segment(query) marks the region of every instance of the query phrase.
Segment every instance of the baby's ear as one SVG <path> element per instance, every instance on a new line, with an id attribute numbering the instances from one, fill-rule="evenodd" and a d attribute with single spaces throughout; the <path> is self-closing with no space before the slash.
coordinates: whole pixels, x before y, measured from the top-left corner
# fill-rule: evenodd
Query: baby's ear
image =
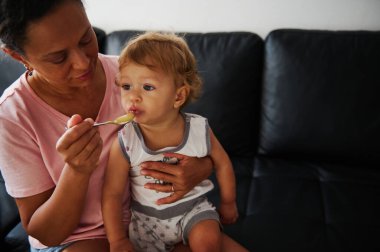
<path id="1" fill-rule="evenodd" d="M 189 85 L 185 84 L 184 85 L 178 88 L 176 92 L 176 98 L 174 104 L 174 108 L 180 108 L 186 101 L 190 92 L 190 88 Z"/>

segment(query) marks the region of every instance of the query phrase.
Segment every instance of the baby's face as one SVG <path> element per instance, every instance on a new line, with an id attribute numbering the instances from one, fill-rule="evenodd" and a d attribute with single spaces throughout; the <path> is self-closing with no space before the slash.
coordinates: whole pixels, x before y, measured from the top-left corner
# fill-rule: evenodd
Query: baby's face
<path id="1" fill-rule="evenodd" d="M 168 119 L 168 115 L 172 117 L 173 113 L 178 113 L 178 108 L 174 107 L 177 97 L 177 88 L 174 82 L 174 78 L 160 70 L 153 70 L 145 66 L 132 62 L 130 62 L 122 68 L 117 79 L 117 85 L 121 87 L 121 91 L 122 105 L 126 112 L 133 112 L 135 116 L 135 121 L 142 124 L 154 124 L 161 123 Z"/>

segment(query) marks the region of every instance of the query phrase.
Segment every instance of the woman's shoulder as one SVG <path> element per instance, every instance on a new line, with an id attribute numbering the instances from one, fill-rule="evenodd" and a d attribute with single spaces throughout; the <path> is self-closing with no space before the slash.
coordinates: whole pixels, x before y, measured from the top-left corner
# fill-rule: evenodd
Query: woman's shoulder
<path id="1" fill-rule="evenodd" d="M 119 65 L 118 60 L 119 57 L 116 55 L 107 55 L 99 53 L 98 56 L 104 68 L 105 67 L 109 67 L 117 70 Z"/>
<path id="2" fill-rule="evenodd" d="M 98 57 L 102 65 L 107 81 L 107 85 L 111 85 L 114 86 L 113 91 L 114 90 L 116 86 L 114 84 L 116 75 L 117 75 L 119 69 L 118 56 L 110 55 L 108 55 L 100 54 L 100 52 Z"/>
<path id="3" fill-rule="evenodd" d="M 22 75 L 9 86 L 6 88 L 0 98 L 0 107 L 2 111 L 8 104 L 12 104 L 14 105 L 23 101 L 24 93 L 27 92 L 27 89 L 23 82 L 25 81 L 25 79 L 24 75 Z"/>

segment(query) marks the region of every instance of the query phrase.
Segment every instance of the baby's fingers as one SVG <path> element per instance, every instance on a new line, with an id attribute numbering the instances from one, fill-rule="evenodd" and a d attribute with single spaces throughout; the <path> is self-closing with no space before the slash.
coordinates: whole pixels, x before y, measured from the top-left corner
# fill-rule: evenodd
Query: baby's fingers
<path id="1" fill-rule="evenodd" d="M 236 222 L 237 221 L 237 217 L 233 217 L 225 218 L 222 216 L 221 219 L 221 223 L 224 224 L 232 224 Z"/>

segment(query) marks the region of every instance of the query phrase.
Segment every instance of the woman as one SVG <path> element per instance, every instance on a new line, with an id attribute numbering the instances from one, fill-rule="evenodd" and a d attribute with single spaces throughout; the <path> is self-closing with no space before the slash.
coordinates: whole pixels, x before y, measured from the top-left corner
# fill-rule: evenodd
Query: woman
<path id="1" fill-rule="evenodd" d="M 105 234 L 101 211 L 101 191 L 105 168 L 111 143 L 118 128 L 114 126 L 91 127 L 95 121 L 103 121 L 112 119 L 123 114 L 118 87 L 113 84 L 118 67 L 116 57 L 98 54 L 97 41 L 80 0 L 1 0 L 0 21 L 0 35 L 3 51 L 26 66 L 27 71 L 6 90 L 0 100 L 0 126 L 3 130 L 3 137 L 0 143 L 0 167 L 5 180 L 8 193 L 15 198 L 23 225 L 29 235 L 32 251 L 52 247 L 54 251 L 108 251 L 109 246 Z M 172 196 L 162 199 L 160 203 L 170 203 L 179 199 L 211 173 L 212 165 L 209 158 L 198 159 L 179 155 L 180 161 L 177 166 L 159 163 L 145 163 L 142 174 L 173 183 L 166 185 L 146 185 L 152 189 L 165 192 L 175 191 Z M 129 224 L 129 195 L 124 195 L 125 225 Z M 196 167 L 203 169 L 191 169 Z"/>

